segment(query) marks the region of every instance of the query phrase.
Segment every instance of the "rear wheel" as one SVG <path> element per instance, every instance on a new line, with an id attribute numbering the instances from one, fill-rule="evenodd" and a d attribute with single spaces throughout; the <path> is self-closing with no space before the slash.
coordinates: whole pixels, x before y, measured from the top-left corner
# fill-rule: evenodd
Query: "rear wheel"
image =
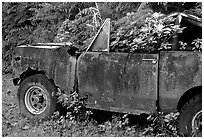
<path id="1" fill-rule="evenodd" d="M 180 133 L 184 135 L 185 136 L 202 136 L 202 94 L 198 94 L 185 103 L 180 112 L 179 125 L 179 129 Z"/>
<path id="2" fill-rule="evenodd" d="M 20 110 L 22 114 L 23 115 L 29 118 L 34 119 L 41 119 L 46 117 L 50 117 L 55 110 L 56 106 L 56 95 L 55 95 L 57 91 L 56 86 L 45 76 L 40 74 L 36 74 L 31 76 L 30 76 L 23 81 L 20 85 L 19 89 L 18 90 L 18 97 Z"/>

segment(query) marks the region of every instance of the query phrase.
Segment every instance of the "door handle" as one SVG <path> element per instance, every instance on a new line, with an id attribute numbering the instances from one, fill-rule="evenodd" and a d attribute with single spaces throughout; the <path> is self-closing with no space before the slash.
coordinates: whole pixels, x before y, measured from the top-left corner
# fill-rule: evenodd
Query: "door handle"
<path id="1" fill-rule="evenodd" d="M 144 61 L 152 61 L 153 64 L 157 63 L 157 59 L 141 59 Z"/>

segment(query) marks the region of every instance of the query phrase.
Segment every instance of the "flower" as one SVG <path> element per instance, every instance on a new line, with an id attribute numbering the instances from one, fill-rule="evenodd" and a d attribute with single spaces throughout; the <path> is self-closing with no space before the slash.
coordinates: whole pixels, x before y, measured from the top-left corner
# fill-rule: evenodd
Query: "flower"
<path id="1" fill-rule="evenodd" d="M 161 16 L 162 14 L 155 12 L 152 16 L 155 18 L 157 18 Z"/>
<path id="2" fill-rule="evenodd" d="M 164 27 L 164 25 L 160 24 L 159 24 L 155 26 L 157 31 L 160 32 L 161 32 Z"/>

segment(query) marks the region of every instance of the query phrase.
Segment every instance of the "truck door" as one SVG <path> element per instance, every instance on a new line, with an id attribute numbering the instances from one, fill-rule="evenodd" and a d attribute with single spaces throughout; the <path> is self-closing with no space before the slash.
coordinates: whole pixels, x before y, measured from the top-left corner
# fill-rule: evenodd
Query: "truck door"
<path id="1" fill-rule="evenodd" d="M 125 68 L 125 64 L 128 56 L 128 53 L 122 53 L 102 52 L 85 52 L 79 57 L 77 67 L 78 87 L 80 97 L 81 96 L 88 96 L 88 107 L 105 110 L 110 110 L 117 107 L 116 102 L 116 98 L 117 94 L 121 90 L 120 85 L 122 84 L 123 80 L 123 72 Z"/>
<path id="2" fill-rule="evenodd" d="M 78 83 L 78 87 L 80 96 L 88 96 L 88 107 L 98 109 L 120 112 L 127 112 L 136 114 L 145 113 L 156 110 L 157 90 L 157 86 L 158 64 L 157 60 L 159 55 L 145 54 L 132 54 L 124 53 L 102 52 L 85 52 L 79 57 L 78 62 L 77 71 Z"/>

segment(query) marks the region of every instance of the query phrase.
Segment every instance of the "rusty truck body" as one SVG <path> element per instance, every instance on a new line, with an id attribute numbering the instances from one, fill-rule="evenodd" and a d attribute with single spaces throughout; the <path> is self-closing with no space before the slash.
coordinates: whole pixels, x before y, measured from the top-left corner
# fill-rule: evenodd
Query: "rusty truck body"
<path id="1" fill-rule="evenodd" d="M 47 108 L 54 104 L 49 104 L 52 99 L 41 106 L 35 103 L 42 101 L 54 96 L 52 93 L 58 89 L 52 91 L 50 96 L 45 96 L 42 100 L 39 96 L 35 95 L 42 92 L 49 92 L 49 90 L 44 87 L 39 88 L 41 85 L 35 84 L 28 85 L 21 100 L 21 93 L 26 83 L 26 79 L 30 77 L 31 78 L 36 75 L 42 75 L 49 80 L 59 89 L 67 93 L 73 92 L 77 90 L 78 96 L 87 97 L 87 108 L 119 112 L 137 114 L 147 113 L 148 114 L 159 111 L 166 112 L 171 112 L 180 111 L 185 106 L 187 102 L 196 96 L 199 96 L 198 101 L 199 105 L 196 114 L 201 113 L 200 104 L 201 106 L 202 82 L 202 52 L 184 51 L 161 51 L 156 54 L 128 53 L 116 52 L 109 52 L 109 37 L 110 27 L 109 20 L 107 20 L 94 39 L 87 50 L 78 54 L 69 54 L 72 49 L 71 44 L 55 44 L 53 43 L 49 44 L 23 45 L 16 48 L 13 60 L 13 65 L 16 76 L 14 80 L 14 85 L 20 85 L 18 93 L 19 99 L 20 106 L 25 108 L 21 109 L 25 115 L 29 117 L 34 117 L 39 115 L 43 115 Z M 189 20 L 193 20 L 201 31 L 202 30 L 201 21 L 184 17 Z M 182 132 L 187 135 L 193 130 L 191 126 L 189 129 L 182 129 Z M 34 77 L 30 82 L 36 82 L 40 79 Z M 40 112 L 34 112 L 33 109 L 34 109 Z M 194 116 L 190 119 L 198 118 Z M 32 102 L 28 103 L 30 98 Z M 30 92 L 28 88 L 32 88 Z M 30 95 L 29 99 L 26 98 Z M 39 81 L 42 84 L 44 82 Z M 30 115 L 25 114 L 26 112 Z"/>

